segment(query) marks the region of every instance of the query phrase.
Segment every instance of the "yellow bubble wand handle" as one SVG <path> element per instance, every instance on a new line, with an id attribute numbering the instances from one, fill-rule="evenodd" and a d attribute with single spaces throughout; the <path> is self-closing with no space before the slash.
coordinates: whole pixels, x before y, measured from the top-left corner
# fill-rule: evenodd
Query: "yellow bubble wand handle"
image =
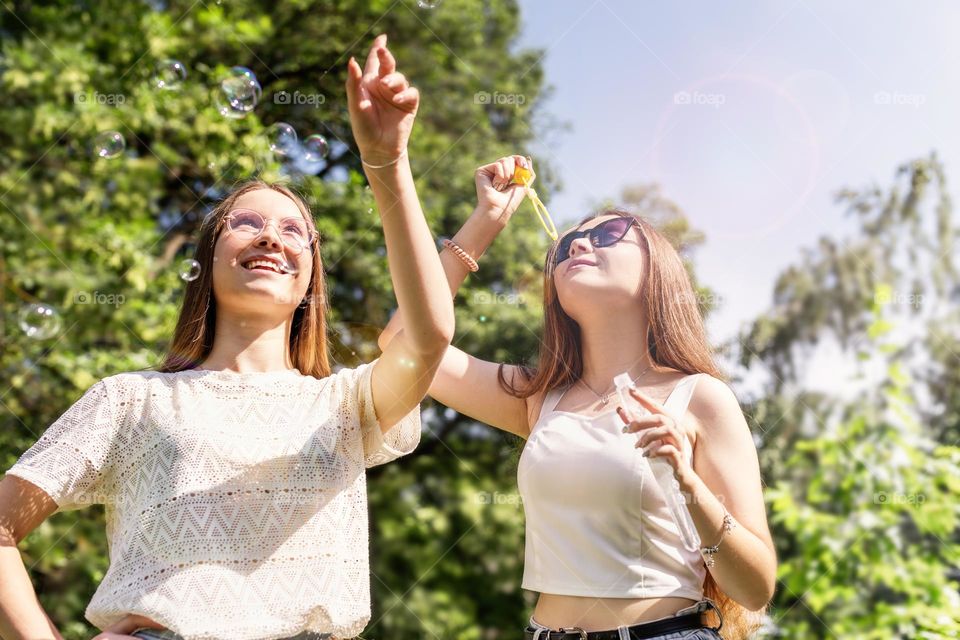
<path id="1" fill-rule="evenodd" d="M 524 167 L 516 166 L 512 181 L 516 184 L 524 185 L 526 195 L 530 200 L 543 227 L 552 240 L 556 241 L 559 235 L 546 207 L 540 199 L 532 186 L 535 176 L 531 170 Z M 528 159 L 528 163 L 532 166 L 532 161 Z"/>

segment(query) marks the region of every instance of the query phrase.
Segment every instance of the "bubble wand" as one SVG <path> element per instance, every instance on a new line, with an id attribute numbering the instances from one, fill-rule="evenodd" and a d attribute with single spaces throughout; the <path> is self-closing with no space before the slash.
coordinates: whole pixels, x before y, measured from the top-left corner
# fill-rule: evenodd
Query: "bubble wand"
<path id="1" fill-rule="evenodd" d="M 529 198 L 542 225 L 548 235 L 552 240 L 556 241 L 559 235 L 546 207 L 539 198 L 532 186 L 536 176 L 531 169 L 517 165 L 512 178 L 512 183 L 522 185 L 525 189 L 525 194 Z M 532 159 L 527 157 L 528 164 L 532 167 Z"/>

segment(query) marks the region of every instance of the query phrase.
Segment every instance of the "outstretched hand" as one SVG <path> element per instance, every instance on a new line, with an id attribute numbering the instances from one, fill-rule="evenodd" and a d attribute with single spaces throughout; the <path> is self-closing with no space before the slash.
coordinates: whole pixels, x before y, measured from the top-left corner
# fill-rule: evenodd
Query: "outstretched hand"
<path id="1" fill-rule="evenodd" d="M 396 68 L 396 61 L 386 44 L 387 36 L 381 33 L 371 45 L 363 71 L 353 57 L 349 59 L 346 86 L 351 126 L 363 160 L 374 165 L 387 163 L 397 158 L 406 149 L 419 104 L 419 93 Z"/>

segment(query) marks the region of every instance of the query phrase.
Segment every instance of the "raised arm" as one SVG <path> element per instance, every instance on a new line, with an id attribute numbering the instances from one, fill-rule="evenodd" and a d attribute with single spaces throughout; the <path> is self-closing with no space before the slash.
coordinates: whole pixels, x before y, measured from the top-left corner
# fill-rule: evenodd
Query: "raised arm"
<path id="1" fill-rule="evenodd" d="M 463 414 L 500 429 L 526 438 L 542 397 L 532 397 L 525 400 L 506 393 L 498 382 L 498 364 L 476 358 L 451 345 L 446 350 L 429 391 L 433 398 Z M 521 187 L 510 184 L 517 163 L 527 164 L 522 156 L 508 156 L 477 169 L 475 177 L 479 205 L 452 240 L 471 256 L 479 259 L 504 227 L 523 200 L 524 193 Z M 446 278 L 446 289 L 453 297 L 470 272 L 463 262 L 446 248 L 439 254 Z M 385 351 L 408 331 L 410 315 L 401 301 L 399 308 L 379 338 L 379 347 Z M 504 374 L 509 381 L 519 375 L 517 366 L 504 365 Z"/>
<path id="2" fill-rule="evenodd" d="M 421 402 L 427 391 L 454 332 L 453 302 L 447 294 L 442 266 L 417 196 L 407 153 L 407 144 L 419 104 L 419 94 L 396 69 L 396 61 L 386 45 L 386 35 L 375 38 L 363 71 L 352 57 L 348 64 L 347 93 L 351 123 L 366 173 L 382 219 L 390 273 L 398 304 L 410 310 L 406 335 L 386 348 L 372 369 L 372 389 L 375 410 L 382 430 L 387 431 Z"/>

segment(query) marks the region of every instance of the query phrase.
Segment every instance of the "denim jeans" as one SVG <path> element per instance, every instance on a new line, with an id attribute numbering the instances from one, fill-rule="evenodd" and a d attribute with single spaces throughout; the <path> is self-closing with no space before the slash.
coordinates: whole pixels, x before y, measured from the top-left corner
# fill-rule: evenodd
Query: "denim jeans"
<path id="1" fill-rule="evenodd" d="M 182 636 L 172 631 L 164 629 L 141 628 L 129 635 L 146 640 L 183 640 Z M 297 635 L 291 637 L 286 640 L 325 640 L 330 638 L 332 634 L 305 631 Z"/>
<path id="2" fill-rule="evenodd" d="M 722 640 L 718 631 L 709 627 L 703 626 L 702 628 L 670 632 L 652 637 L 648 640 Z M 669 616 L 655 620 L 645 622 L 653 622 L 668 619 L 695 611 L 702 602 L 682 609 Z M 537 630 L 548 631 L 551 629 L 537 622 L 531 615 L 529 622 L 530 627 Z M 622 637 L 628 637 L 627 627 L 634 625 L 623 625 L 617 628 L 619 629 Z M 718 616 L 722 615 L 714 608 Z M 720 619 L 722 624 L 722 616 Z"/>

